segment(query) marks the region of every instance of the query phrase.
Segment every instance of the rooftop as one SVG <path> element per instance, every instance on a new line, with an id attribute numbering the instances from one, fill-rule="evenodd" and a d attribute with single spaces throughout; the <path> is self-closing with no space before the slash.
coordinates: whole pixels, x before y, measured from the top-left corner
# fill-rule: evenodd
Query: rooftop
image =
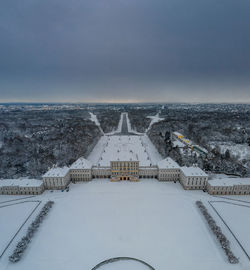
<path id="1" fill-rule="evenodd" d="M 178 136 L 184 136 L 182 134 L 176 131 L 172 133 L 175 135 Z"/>
<path id="2" fill-rule="evenodd" d="M 162 160 L 157 164 L 159 169 L 171 169 L 180 168 L 180 166 L 172 159 L 168 157 L 168 158 Z"/>
<path id="3" fill-rule="evenodd" d="M 92 167 L 92 163 L 86 159 L 82 157 L 80 158 L 73 163 L 70 168 L 71 169 L 91 169 Z"/>
<path id="4" fill-rule="evenodd" d="M 0 180 L 0 187 L 18 186 L 23 187 L 27 186 L 34 187 L 38 187 L 44 184 L 42 180 L 32 179 L 20 178 L 18 179 L 6 179 Z"/>
<path id="5" fill-rule="evenodd" d="M 181 167 L 181 170 L 185 176 L 189 177 L 194 176 L 208 176 L 205 172 L 198 167 Z"/>
<path id="6" fill-rule="evenodd" d="M 69 167 L 65 166 L 63 167 L 54 167 L 50 169 L 49 170 L 49 171 L 44 174 L 43 177 L 62 177 L 66 176 L 66 175 L 69 171 Z"/>
<path id="7" fill-rule="evenodd" d="M 226 186 L 243 185 L 250 185 L 250 178 L 221 178 L 223 179 L 217 178 L 219 179 L 213 179 L 208 181 L 208 183 L 212 186 Z"/>

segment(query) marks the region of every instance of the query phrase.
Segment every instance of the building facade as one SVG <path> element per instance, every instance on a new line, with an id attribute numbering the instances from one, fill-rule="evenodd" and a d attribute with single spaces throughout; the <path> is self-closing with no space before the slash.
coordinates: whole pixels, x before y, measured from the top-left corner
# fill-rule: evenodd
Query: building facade
<path id="1" fill-rule="evenodd" d="M 138 181 L 139 179 L 139 161 L 135 160 L 131 160 L 129 161 L 112 161 L 110 162 L 111 172 L 111 181 L 118 181 L 123 180 Z"/>
<path id="2" fill-rule="evenodd" d="M 3 179 L 5 180 L 0 180 L 0 194 L 5 195 L 38 195 L 44 192 L 44 186 L 43 181 L 34 179 Z"/>
<path id="3" fill-rule="evenodd" d="M 189 189 L 187 190 L 194 189 L 200 189 L 205 190 L 207 185 L 208 179 L 208 175 L 202 170 L 198 167 L 181 167 L 180 172 L 180 182 L 182 185 L 184 189 Z"/>
<path id="4" fill-rule="evenodd" d="M 69 182 L 70 184 L 71 176 L 69 167 L 65 167 L 67 166 L 61 168 L 57 167 L 54 167 L 52 168 L 45 174 L 43 176 L 44 187 L 47 189 L 52 189 L 50 190 L 57 189 L 64 189 L 68 186 Z"/>
<path id="5" fill-rule="evenodd" d="M 208 181 L 207 190 L 209 194 L 214 195 L 250 195 L 250 178 L 226 178 L 222 179 L 216 179 Z"/>
<path id="6" fill-rule="evenodd" d="M 92 163 L 87 160 L 83 158 L 80 158 L 72 164 L 70 168 L 70 180 L 74 182 L 83 181 L 90 181 L 92 178 Z"/>
<path id="7" fill-rule="evenodd" d="M 174 160 L 170 158 L 167 158 L 163 160 L 159 162 L 158 161 L 157 167 L 158 165 L 158 173 L 157 177 L 159 181 L 179 181 L 180 175 L 180 167 Z"/>

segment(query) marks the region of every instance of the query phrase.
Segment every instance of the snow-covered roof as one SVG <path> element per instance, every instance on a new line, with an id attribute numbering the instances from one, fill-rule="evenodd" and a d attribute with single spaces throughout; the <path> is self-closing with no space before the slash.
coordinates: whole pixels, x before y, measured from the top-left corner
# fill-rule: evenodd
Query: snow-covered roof
<path id="1" fill-rule="evenodd" d="M 208 176 L 205 172 L 198 167 L 181 167 L 181 170 L 185 176 L 189 177 L 196 176 Z"/>
<path id="2" fill-rule="evenodd" d="M 178 136 L 184 136 L 182 134 L 176 131 L 172 133 L 175 135 Z"/>
<path id="3" fill-rule="evenodd" d="M 25 186 L 34 187 L 38 187 L 43 185 L 43 181 L 42 180 L 32 179 L 21 178 L 17 179 L 6 179 L 0 180 L 0 187 L 7 187 L 12 186 L 27 187 Z"/>
<path id="4" fill-rule="evenodd" d="M 80 158 L 73 163 L 70 168 L 71 169 L 91 169 L 92 167 L 92 163 L 86 159 L 82 157 Z"/>
<path id="5" fill-rule="evenodd" d="M 44 177 L 62 177 L 66 176 L 69 171 L 69 167 L 65 166 L 63 167 L 54 167 L 52 168 L 47 172 L 42 176 Z"/>
<path id="6" fill-rule="evenodd" d="M 197 147 L 197 149 L 200 149 L 198 150 L 205 152 L 203 153 L 208 153 L 208 151 L 204 148 L 198 145 L 193 145 L 193 147 Z"/>
<path id="7" fill-rule="evenodd" d="M 173 147 L 177 147 L 184 148 L 185 146 L 185 144 L 178 140 L 174 140 L 173 143 Z"/>
<path id="8" fill-rule="evenodd" d="M 169 158 L 166 158 L 157 163 L 159 169 L 176 169 L 181 167 L 172 159 L 168 157 Z"/>
<path id="9" fill-rule="evenodd" d="M 208 183 L 212 186 L 226 186 L 243 185 L 250 185 L 250 178 L 223 178 L 221 179 L 213 179 L 208 181 Z"/>

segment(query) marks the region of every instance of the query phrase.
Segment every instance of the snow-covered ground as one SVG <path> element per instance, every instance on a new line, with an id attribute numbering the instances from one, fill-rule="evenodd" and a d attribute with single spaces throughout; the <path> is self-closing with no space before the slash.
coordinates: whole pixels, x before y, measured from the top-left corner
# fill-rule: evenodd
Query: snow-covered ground
<path id="1" fill-rule="evenodd" d="M 214 202 L 213 205 L 233 232 L 236 236 L 246 251 L 249 255 L 250 257 L 250 238 L 249 234 L 250 222 L 250 204 L 234 201 L 229 201 L 227 202 Z"/>
<path id="2" fill-rule="evenodd" d="M 94 165 L 98 166 L 99 163 L 101 167 L 102 166 L 110 166 L 110 161 L 121 160 L 139 160 L 141 166 L 145 166 L 156 165 L 159 161 L 163 159 L 154 146 L 150 140 L 147 135 L 141 136 L 119 136 L 113 135 L 115 136 L 102 136 L 101 138 L 91 153 L 88 158 Z"/>
<path id="3" fill-rule="evenodd" d="M 159 117 L 159 112 L 154 116 L 148 116 L 146 117 L 151 119 L 151 121 L 148 128 L 146 129 L 145 133 L 147 133 L 150 129 L 153 124 L 158 122 L 164 120 L 164 118 Z"/>
<path id="4" fill-rule="evenodd" d="M 100 269 L 101 270 L 148 270 L 150 269 L 146 266 L 138 262 L 132 261 L 118 261 L 116 262 L 102 266 Z"/>
<path id="5" fill-rule="evenodd" d="M 103 135 L 104 133 L 100 125 L 100 124 L 99 120 L 98 120 L 96 115 L 94 113 L 90 112 L 89 111 L 90 116 L 90 120 L 94 122 L 99 128 Z"/>
<path id="6" fill-rule="evenodd" d="M 38 202 L 21 202 L 15 201 L 4 204 L 1 204 L 0 207 L 0 241 L 0 255 L 1 255 L 5 248 L 11 240 L 12 238 L 29 215 L 36 206 L 37 206 Z M 8 200 L 11 200 L 10 196 L 8 196 Z M 13 195 L 12 198 L 13 200 Z"/>
<path id="7" fill-rule="evenodd" d="M 66 193 L 61 191 L 47 192 L 35 197 L 44 202 L 50 199 L 56 201 L 48 216 L 39 228 L 21 261 L 15 264 L 9 262 L 8 257 L 13 249 L 12 244 L 0 261 L 0 270 L 21 270 L 34 269 L 39 270 L 50 269 L 57 270 L 80 269 L 89 270 L 102 261 L 111 258 L 120 256 L 137 258 L 145 261 L 158 270 L 180 270 L 184 269 L 223 270 L 233 269 L 238 270 L 248 270 L 249 266 L 243 253 L 236 242 L 230 238 L 232 249 L 240 259 L 240 265 L 230 265 L 216 240 L 195 205 L 195 201 L 200 199 L 204 202 L 215 198 L 201 191 L 184 191 L 179 183 L 163 183 L 153 179 L 142 180 L 138 182 L 110 182 L 107 178 L 84 183 L 70 184 L 70 191 Z M 24 208 L 14 212 L 5 211 L 1 215 L 1 221 L 11 220 L 13 224 L 18 223 L 18 215 L 26 214 Z M 106 265 L 104 269 L 145 269 L 143 268 L 133 268 L 122 263 L 115 265 Z M 0 232 L 0 237 L 10 234 L 9 226 L 3 226 Z M 246 212 L 237 211 L 237 217 L 239 221 L 244 220 Z M 224 225 L 220 225 L 225 235 L 231 235 Z M 20 239 L 25 232 L 21 231 L 16 238 Z M 219 220 L 216 214 L 212 213 L 215 219 Z M 229 210 L 226 215 L 231 215 Z M 240 226 L 245 226 L 242 221 Z"/>

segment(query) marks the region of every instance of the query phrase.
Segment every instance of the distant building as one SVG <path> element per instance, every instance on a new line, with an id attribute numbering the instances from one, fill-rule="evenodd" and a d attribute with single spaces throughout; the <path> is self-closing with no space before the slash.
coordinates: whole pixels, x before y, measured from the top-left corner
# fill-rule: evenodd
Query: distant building
<path id="1" fill-rule="evenodd" d="M 189 148 L 194 151 L 203 156 L 207 156 L 208 152 L 206 149 L 196 144 L 192 144 L 194 143 L 190 140 L 184 137 L 185 136 L 178 132 L 172 132 L 171 137 L 175 145 L 182 148 L 183 146 L 183 145 Z M 178 145 L 178 143 L 176 143 L 176 141 L 181 143 L 181 145 Z"/>
<path id="2" fill-rule="evenodd" d="M 34 179 L 26 179 L 20 178 L 22 179 L 8 179 L 0 180 L 0 194 L 5 195 L 37 195 L 43 193 L 44 189 L 44 186 L 43 181 Z"/>

